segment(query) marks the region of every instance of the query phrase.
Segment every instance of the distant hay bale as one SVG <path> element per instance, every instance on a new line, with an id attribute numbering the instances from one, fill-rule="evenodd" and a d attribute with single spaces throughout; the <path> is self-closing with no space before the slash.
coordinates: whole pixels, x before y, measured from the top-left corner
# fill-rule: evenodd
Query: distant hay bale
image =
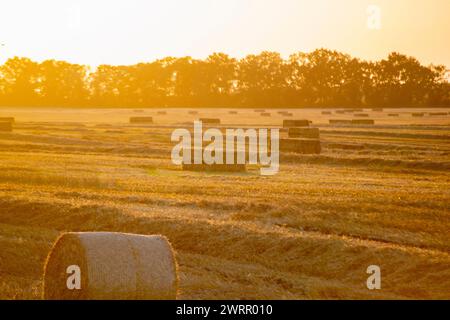
<path id="1" fill-rule="evenodd" d="M 280 139 L 280 151 L 284 152 L 288 152 L 304 154 L 320 154 L 321 150 L 320 140 L 316 139 L 292 139 Z"/>
<path id="2" fill-rule="evenodd" d="M 415 117 L 424 117 L 425 114 L 423 113 L 412 113 L 412 116 Z"/>
<path id="3" fill-rule="evenodd" d="M 330 111 L 322 111 L 321 114 L 324 115 L 330 115 L 333 113 Z"/>
<path id="4" fill-rule="evenodd" d="M 136 110 L 132 110 L 136 113 L 143 113 L 144 111 L 145 110 L 137 109 Z"/>
<path id="5" fill-rule="evenodd" d="M 388 116 L 391 117 L 399 117 L 399 114 L 397 113 L 389 113 Z"/>
<path id="6" fill-rule="evenodd" d="M 337 125 L 347 125 L 352 124 L 352 120 L 336 119 L 330 119 L 329 122 L 330 124 Z"/>
<path id="7" fill-rule="evenodd" d="M 220 124 L 221 122 L 221 120 L 217 118 L 200 118 L 199 121 L 200 121 L 204 124 Z"/>
<path id="8" fill-rule="evenodd" d="M 162 300 L 175 299 L 177 291 L 177 279 L 176 264 L 172 247 L 166 238 L 162 236 L 152 236 L 104 232 L 90 232 L 86 233 L 65 233 L 57 239 L 46 261 L 44 273 L 44 299 L 56 300 L 130 300 Z M 69 275 L 67 268 L 74 265 L 80 267 L 81 288 L 69 290 L 67 284 Z"/>
<path id="9" fill-rule="evenodd" d="M 283 120 L 283 127 L 285 128 L 302 127 L 309 127 L 310 123 L 310 121 L 308 120 Z"/>
<path id="10" fill-rule="evenodd" d="M 0 117 L 0 122 L 6 122 L 15 123 L 15 118 L 13 117 Z"/>
<path id="11" fill-rule="evenodd" d="M 235 115 L 239 113 L 236 111 L 229 111 L 229 114 L 232 114 Z"/>
<path id="12" fill-rule="evenodd" d="M 0 121 L 0 132 L 12 132 L 13 130 L 12 122 L 8 122 Z"/>
<path id="13" fill-rule="evenodd" d="M 268 113 L 264 112 L 266 113 L 261 113 L 261 116 L 264 117 L 270 117 L 271 115 L 271 113 Z"/>
<path id="14" fill-rule="evenodd" d="M 135 124 L 152 124 L 153 122 L 153 118 L 151 117 L 131 117 L 129 120 L 130 123 Z"/>
<path id="15" fill-rule="evenodd" d="M 335 113 L 338 114 L 345 114 L 346 112 L 346 110 L 336 110 Z"/>
<path id="16" fill-rule="evenodd" d="M 432 112 L 428 114 L 431 116 L 445 116 L 448 114 L 444 112 Z"/>
<path id="17" fill-rule="evenodd" d="M 267 110 L 263 109 L 256 109 L 253 111 L 258 112 L 264 112 Z"/>
<path id="18" fill-rule="evenodd" d="M 356 117 L 369 117 L 369 114 L 363 113 L 357 113 L 353 115 Z"/>
<path id="19" fill-rule="evenodd" d="M 167 115 L 167 112 L 165 111 L 158 111 L 157 114 L 160 115 Z"/>
<path id="20" fill-rule="evenodd" d="M 317 128 L 289 128 L 288 134 L 290 139 L 291 138 L 302 138 L 319 139 L 320 135 L 320 130 Z"/>
<path id="21" fill-rule="evenodd" d="M 365 125 L 374 125 L 375 123 L 376 122 L 372 119 L 354 119 L 353 121 L 352 119 L 352 124 Z"/>
<path id="22" fill-rule="evenodd" d="M 192 111 L 188 111 L 188 114 L 195 115 L 199 114 L 198 113 L 198 111 L 190 110 Z"/>

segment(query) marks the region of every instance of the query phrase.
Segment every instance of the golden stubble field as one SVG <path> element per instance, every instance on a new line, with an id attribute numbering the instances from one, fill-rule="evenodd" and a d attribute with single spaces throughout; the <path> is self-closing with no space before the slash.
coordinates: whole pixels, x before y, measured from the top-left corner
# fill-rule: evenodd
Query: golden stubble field
<path id="1" fill-rule="evenodd" d="M 43 263 L 54 241 L 62 231 L 111 231 L 167 235 L 176 250 L 180 278 L 179 299 L 307 299 L 450 298 L 450 115 L 413 118 L 410 112 L 431 112 L 440 110 L 393 109 L 382 112 L 366 111 L 376 122 L 376 126 L 329 126 L 328 119 L 351 119 L 353 115 L 322 115 L 320 109 L 290 110 L 295 118 L 312 120 L 321 130 L 322 154 L 310 156 L 284 153 L 279 174 L 271 177 L 260 176 L 258 168 L 252 167 L 245 173 L 208 173 L 183 171 L 170 162 L 170 135 L 173 129 L 187 125 L 200 116 L 221 118 L 224 126 L 280 126 L 284 117 L 271 110 L 272 117 L 262 117 L 252 110 L 239 110 L 237 115 L 229 114 L 229 109 L 198 109 L 198 116 L 188 114 L 188 109 L 168 109 L 166 115 L 158 115 L 156 109 L 65 109 L 1 108 L 0 116 L 15 116 L 16 122 L 13 133 L 0 132 L 0 299 L 41 299 Z M 373 264 L 380 265 L 382 273 L 382 290 L 371 291 L 366 288 L 367 267 Z M 154 116 L 155 125 L 129 125 L 130 116 Z M 399 117 L 388 117 L 391 112 L 399 113 Z"/>

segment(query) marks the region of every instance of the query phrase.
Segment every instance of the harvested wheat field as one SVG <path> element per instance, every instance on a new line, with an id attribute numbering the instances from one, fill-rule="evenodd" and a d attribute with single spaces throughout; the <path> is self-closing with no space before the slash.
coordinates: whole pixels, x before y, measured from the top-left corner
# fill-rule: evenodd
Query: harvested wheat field
<path id="1" fill-rule="evenodd" d="M 15 117 L 14 132 L 0 132 L 0 299 L 41 299 L 43 295 L 43 273 L 45 260 L 55 240 L 65 232 L 101 231 L 166 236 L 172 245 L 178 265 L 178 299 L 450 299 L 450 115 L 412 117 L 412 113 L 439 113 L 447 110 L 431 109 L 405 109 L 363 110 L 374 121 L 375 125 L 330 124 L 329 119 L 353 119 L 351 114 L 339 114 L 330 109 L 291 109 L 292 119 L 309 119 L 312 127 L 320 129 L 321 153 L 310 155 L 282 152 L 279 174 L 261 177 L 258 167 L 249 165 L 244 172 L 217 172 L 187 171 L 171 162 L 171 134 L 174 129 L 189 126 L 198 118 L 220 119 L 219 127 L 259 127 L 282 128 L 285 115 L 266 108 L 271 117 L 261 117 L 252 109 L 240 109 L 238 118 L 227 109 L 143 109 L 139 117 L 152 117 L 153 123 L 130 123 L 130 118 L 135 117 L 134 109 L 53 109 L 1 108 L 0 117 Z M 366 286 L 369 265 L 379 265 L 382 273 L 382 290 L 368 290 Z M 288 132 L 281 132 L 280 138 L 288 138 Z"/>

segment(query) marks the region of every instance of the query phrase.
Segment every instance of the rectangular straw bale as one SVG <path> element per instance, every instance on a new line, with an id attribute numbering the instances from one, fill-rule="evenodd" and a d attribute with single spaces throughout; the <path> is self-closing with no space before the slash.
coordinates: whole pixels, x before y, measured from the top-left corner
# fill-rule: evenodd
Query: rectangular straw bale
<path id="1" fill-rule="evenodd" d="M 352 124 L 365 125 L 374 125 L 375 123 L 376 122 L 372 119 L 354 119 L 353 121 L 352 119 Z"/>
<path id="2" fill-rule="evenodd" d="M 11 132 L 13 131 L 13 127 L 11 122 L 6 122 L 0 121 L 0 132 Z"/>
<path id="3" fill-rule="evenodd" d="M 308 120 L 283 120 L 283 126 L 284 128 L 301 127 L 309 127 L 310 123 L 310 121 Z"/>
<path id="4" fill-rule="evenodd" d="M 316 139 L 294 139 L 288 138 L 290 139 L 280 139 L 280 152 L 289 152 L 303 154 L 320 154 L 321 148 L 320 140 Z"/>
<path id="5" fill-rule="evenodd" d="M 288 134 L 290 139 L 291 138 L 302 138 L 319 139 L 320 137 L 320 130 L 317 128 L 289 128 Z"/>
<path id="6" fill-rule="evenodd" d="M 13 117 L 0 117 L 0 122 L 6 122 L 15 123 L 15 118 Z"/>
<path id="7" fill-rule="evenodd" d="M 129 120 L 130 123 L 135 124 L 149 124 L 153 123 L 153 118 L 151 117 L 131 117 Z"/>
<path id="8" fill-rule="evenodd" d="M 221 122 L 221 120 L 217 118 L 200 118 L 199 121 L 200 121 L 204 124 L 220 124 Z"/>
<path id="9" fill-rule="evenodd" d="M 347 125 L 352 124 L 352 120 L 336 119 L 330 119 L 329 122 L 331 124 L 336 125 L 334 124 L 343 125 Z"/>

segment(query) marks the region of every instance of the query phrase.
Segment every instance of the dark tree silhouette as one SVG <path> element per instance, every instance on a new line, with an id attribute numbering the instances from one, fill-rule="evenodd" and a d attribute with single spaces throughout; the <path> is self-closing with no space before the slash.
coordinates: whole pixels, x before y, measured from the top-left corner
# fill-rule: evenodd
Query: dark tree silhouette
<path id="1" fill-rule="evenodd" d="M 277 52 L 263 52 L 257 55 L 249 55 L 239 61 L 223 53 L 214 53 L 204 60 L 187 57 L 177 58 L 169 57 L 149 63 L 141 63 L 129 66 L 102 65 L 92 72 L 85 66 L 52 60 L 36 63 L 27 58 L 12 58 L 0 67 L 0 106 L 49 106 L 154 107 L 351 107 L 374 106 L 391 107 L 450 106 L 450 85 L 446 79 L 446 68 L 442 66 L 422 66 L 417 59 L 393 52 L 385 59 L 375 62 L 364 61 L 339 52 L 325 49 L 319 49 L 309 53 L 295 53 L 286 60 Z"/>

